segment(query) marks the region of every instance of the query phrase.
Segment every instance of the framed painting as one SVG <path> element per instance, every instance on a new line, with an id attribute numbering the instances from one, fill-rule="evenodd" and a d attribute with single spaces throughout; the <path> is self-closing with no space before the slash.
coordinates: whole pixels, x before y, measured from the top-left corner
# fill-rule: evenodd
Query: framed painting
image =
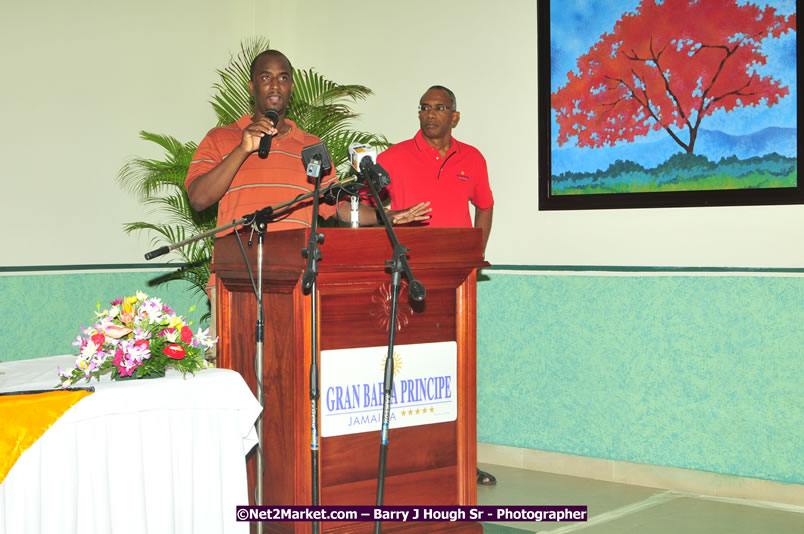
<path id="1" fill-rule="evenodd" d="M 797 178 L 797 41 L 795 0 L 552 0 L 540 2 L 538 12 L 539 210 L 786 204 L 804 204 L 804 188 Z"/>

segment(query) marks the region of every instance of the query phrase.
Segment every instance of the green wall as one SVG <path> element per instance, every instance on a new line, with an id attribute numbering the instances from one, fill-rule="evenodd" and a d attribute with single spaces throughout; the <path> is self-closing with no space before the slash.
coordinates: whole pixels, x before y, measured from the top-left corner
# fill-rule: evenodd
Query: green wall
<path id="1" fill-rule="evenodd" d="M 486 271 L 486 280 L 478 283 L 478 441 L 496 444 L 675 467 L 804 484 L 804 310 L 804 278 L 772 276 L 646 276 L 642 275 L 592 276 L 507 274 Z"/>
<path id="2" fill-rule="evenodd" d="M 0 272 L 0 362 L 74 353 L 72 342 L 80 333 L 82 327 L 91 325 L 95 318 L 96 303 L 100 302 L 102 308 L 108 308 L 109 302 L 118 297 L 132 295 L 138 290 L 159 298 L 172 307 L 177 314 L 185 316 L 196 324 L 200 324 L 200 318 L 209 311 L 207 298 L 191 291 L 189 284 L 179 281 L 152 287 L 153 281 L 168 271 L 146 271 L 116 267 L 95 267 L 76 273 L 66 269 L 54 275 L 49 269 L 36 273 L 32 271 Z M 197 309 L 193 312 L 188 311 L 194 304 Z"/>
<path id="3" fill-rule="evenodd" d="M 678 467 L 785 482 L 804 483 L 804 310 L 804 276 L 737 276 L 725 274 L 680 273 L 669 276 L 648 276 L 643 272 L 620 273 L 616 276 L 533 272 L 522 274 L 486 270 L 478 285 L 478 440 L 482 442 L 595 457 Z M 0 362 L 74 352 L 71 344 L 82 324 L 90 324 L 97 301 L 105 305 L 113 298 L 139 290 L 161 298 L 183 315 L 193 304 L 199 308 L 188 316 L 197 322 L 207 310 L 207 302 L 178 281 L 154 288 L 149 283 L 165 271 L 145 272 L 117 267 L 91 269 L 87 272 L 0 273 L 0 316 L 2 320 Z"/>

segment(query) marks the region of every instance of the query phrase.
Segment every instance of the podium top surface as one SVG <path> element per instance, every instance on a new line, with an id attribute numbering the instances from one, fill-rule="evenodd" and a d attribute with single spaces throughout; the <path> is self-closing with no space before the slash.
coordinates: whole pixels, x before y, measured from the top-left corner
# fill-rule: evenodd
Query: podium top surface
<path id="1" fill-rule="evenodd" d="M 409 249 L 407 256 L 411 268 L 466 268 L 471 269 L 487 266 L 482 254 L 482 230 L 473 228 L 401 228 L 393 228 L 397 238 L 401 244 Z M 384 269 L 387 261 L 392 257 L 392 245 L 386 230 L 381 227 L 363 228 L 320 228 L 319 233 L 324 235 L 324 241 L 320 244 L 321 256 L 318 265 L 319 272 L 337 272 L 372 269 Z M 302 272 L 306 265 L 306 260 L 302 255 L 302 249 L 307 248 L 309 240 L 309 229 L 292 229 L 265 233 L 263 249 L 263 269 Z M 215 240 L 213 268 L 219 273 L 240 271 L 245 270 L 243 256 L 235 235 L 231 234 Z M 241 232 L 240 237 L 252 265 L 256 265 L 258 244 L 256 236 L 251 247 L 246 246 L 251 230 Z"/>

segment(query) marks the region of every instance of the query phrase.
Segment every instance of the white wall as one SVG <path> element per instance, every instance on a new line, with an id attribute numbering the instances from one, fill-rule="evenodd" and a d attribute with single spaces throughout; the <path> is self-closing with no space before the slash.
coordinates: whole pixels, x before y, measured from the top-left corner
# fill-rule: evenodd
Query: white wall
<path id="1" fill-rule="evenodd" d="M 216 121 L 209 100 L 216 77 L 214 69 L 225 64 L 231 52 L 236 52 L 243 37 L 253 34 L 253 0 L 233 0 L 226 3 L 212 0 L 143 0 L 138 2 L 73 0 L 47 0 L 43 2 L 3 2 L 0 12 L 0 45 L 2 64 L 0 179 L 2 186 L 0 265 L 17 266 L 104 263 L 143 263 L 143 253 L 151 248 L 146 239 L 125 235 L 121 229 L 124 222 L 149 219 L 149 215 L 116 182 L 117 171 L 133 156 L 162 157 L 155 145 L 139 140 L 139 130 L 173 135 L 183 141 L 199 140 Z"/>
<path id="2" fill-rule="evenodd" d="M 795 239 L 804 226 L 804 206 L 692 208 L 537 212 L 537 156 L 538 152 L 536 94 L 537 71 L 536 0 L 505 0 L 494 3 L 478 0 L 416 0 L 376 2 L 309 0 L 300 3 L 272 0 L 257 4 L 258 20 L 272 21 L 256 28 L 271 33 L 273 46 L 285 50 L 297 66 L 312 67 L 340 83 L 362 83 L 374 90 L 375 95 L 357 107 L 363 114 L 359 126 L 386 134 L 393 142 L 412 137 L 418 126 L 415 108 L 423 91 L 432 84 L 445 84 L 456 93 L 462 117 L 454 137 L 478 147 L 486 155 L 496 203 L 493 229 L 486 256 L 492 263 L 552 265 L 737 266 L 804 267 L 804 247 Z"/>
<path id="3" fill-rule="evenodd" d="M 140 263 L 149 243 L 121 233 L 122 223 L 149 217 L 115 182 L 116 173 L 130 156 L 159 156 L 150 145 L 137 139 L 141 128 L 197 142 L 215 121 L 208 102 L 216 68 L 223 66 L 240 41 L 255 34 L 265 35 L 300 68 L 312 67 L 337 82 L 367 84 L 376 94 L 356 107 L 363 114 L 357 126 L 387 135 L 394 142 L 413 136 L 418 126 L 415 106 L 424 89 L 437 82 L 455 90 L 463 119 L 454 136 L 479 148 L 487 158 L 496 201 L 494 227 L 486 256 L 494 264 L 546 264 L 804 267 L 804 248 L 794 240 L 804 225 L 804 206 L 537 212 L 536 1 L 418 0 L 372 2 L 311 0 L 164 1 L 135 2 L 51 1 L 1 8 L 0 39 L 4 69 L 0 171 L 6 202 L 0 218 L 3 229 L 0 265 L 103 263 Z"/>

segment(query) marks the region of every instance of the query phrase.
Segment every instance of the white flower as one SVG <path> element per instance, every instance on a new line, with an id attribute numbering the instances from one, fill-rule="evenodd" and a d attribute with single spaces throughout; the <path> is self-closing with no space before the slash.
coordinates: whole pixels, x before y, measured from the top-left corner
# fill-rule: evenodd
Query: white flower
<path id="1" fill-rule="evenodd" d="M 137 346 L 134 340 L 128 340 L 124 349 L 130 360 L 135 362 L 140 363 L 145 359 L 150 359 L 150 351 L 148 347 L 142 346 Z"/>
<path id="2" fill-rule="evenodd" d="M 92 360 L 96 365 L 98 367 L 100 367 L 109 356 L 109 355 L 101 351 L 98 351 Z"/>
<path id="3" fill-rule="evenodd" d="M 209 329 L 199 328 L 195 336 L 195 340 L 206 348 L 210 348 L 216 344 L 218 340 L 217 336 L 213 341 L 209 335 Z"/>
<path id="4" fill-rule="evenodd" d="M 180 333 L 178 330 L 174 329 L 173 331 L 169 331 L 165 332 L 165 336 L 164 337 L 171 343 L 175 343 L 179 337 Z"/>
<path id="5" fill-rule="evenodd" d="M 148 317 L 149 324 L 160 323 L 164 316 L 162 309 L 162 301 L 158 298 L 152 298 L 143 303 L 143 304 L 140 308 L 139 313 Z"/>
<path id="6" fill-rule="evenodd" d="M 136 292 L 136 296 L 138 300 L 142 302 L 148 298 L 148 295 L 139 290 Z"/>
<path id="7" fill-rule="evenodd" d="M 85 361 L 90 359 L 97 351 L 99 347 L 94 342 L 90 340 L 80 351 L 80 360 Z"/>

